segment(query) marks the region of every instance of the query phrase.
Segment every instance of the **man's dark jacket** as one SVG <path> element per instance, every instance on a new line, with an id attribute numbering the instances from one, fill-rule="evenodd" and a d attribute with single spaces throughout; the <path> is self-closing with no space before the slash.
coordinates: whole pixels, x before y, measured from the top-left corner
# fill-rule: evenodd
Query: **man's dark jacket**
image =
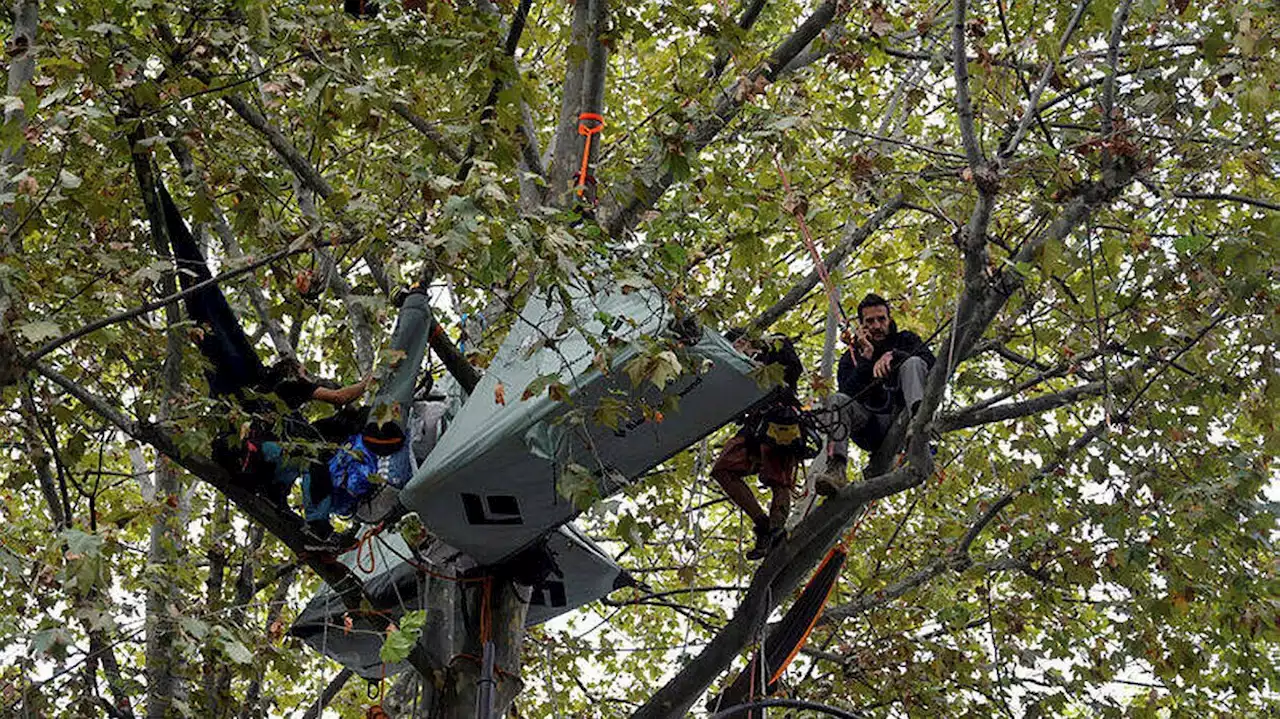
<path id="1" fill-rule="evenodd" d="M 903 409 L 903 401 L 896 374 L 904 361 L 914 356 L 924 359 L 929 368 L 936 362 L 935 357 L 919 336 L 912 331 L 900 331 L 891 319 L 888 336 L 879 343 L 873 343 L 873 355 L 869 360 L 859 356 L 855 365 L 851 349 L 842 354 L 837 373 L 838 391 L 852 398 L 874 413 L 893 414 Z M 875 364 L 886 352 L 892 352 L 891 373 L 887 380 L 877 380 L 872 372 Z"/>

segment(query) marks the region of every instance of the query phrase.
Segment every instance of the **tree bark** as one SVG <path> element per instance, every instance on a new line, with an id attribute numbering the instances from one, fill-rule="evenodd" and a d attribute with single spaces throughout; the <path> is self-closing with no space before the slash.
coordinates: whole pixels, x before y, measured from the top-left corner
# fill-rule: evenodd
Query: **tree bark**
<path id="1" fill-rule="evenodd" d="M 174 646 L 177 628 L 169 607 L 182 601 L 178 585 L 162 570 L 155 575 L 155 581 L 147 590 L 146 670 L 148 683 L 146 711 L 148 719 L 162 719 L 168 714 L 177 686 Z M 157 498 L 160 502 L 156 518 L 150 532 L 149 561 L 155 567 L 169 568 L 181 554 L 183 535 L 180 518 L 181 479 L 175 467 L 165 457 L 157 457 L 155 469 Z M 158 198 L 149 152 L 136 144 L 146 136 L 143 123 L 139 120 L 129 138 L 134 170 L 148 217 L 153 251 L 162 258 L 170 259 L 169 242 Z M 162 398 L 157 419 L 161 423 L 166 421 L 181 388 L 181 360 L 184 338 L 177 327 L 181 319 L 176 303 L 165 306 L 166 348 L 162 378 Z M 176 292 L 176 279 L 172 270 L 164 272 L 160 281 L 162 295 L 168 296 Z"/>
<path id="2" fill-rule="evenodd" d="M 35 43 L 38 27 L 38 0 L 15 0 L 13 7 L 14 32 L 6 52 L 11 57 L 7 82 L 7 96 L 18 96 L 29 84 L 34 74 L 35 64 Z M 0 276 L 0 388 L 12 384 L 26 371 L 10 331 L 21 313 L 21 304 L 4 276 Z M 0 194 L 11 192 L 14 186 L 13 176 L 20 172 L 25 163 L 25 139 L 0 153 Z M 14 204 L 6 204 L 0 211 L 3 227 L 0 231 L 0 254 L 15 255 L 22 249 Z M 20 131 L 26 127 L 25 107 L 20 106 L 4 110 L 5 127 L 14 126 Z"/>
<path id="3" fill-rule="evenodd" d="M 574 177 L 581 155 L 582 142 L 578 140 L 579 113 L 583 112 L 583 91 L 586 84 L 592 45 L 597 44 L 598 28 L 593 25 L 593 6 L 596 0 L 584 0 L 574 3 L 569 43 L 566 49 L 566 67 L 560 111 L 550 149 L 552 156 L 548 169 L 547 204 L 565 208 L 571 201 Z"/>

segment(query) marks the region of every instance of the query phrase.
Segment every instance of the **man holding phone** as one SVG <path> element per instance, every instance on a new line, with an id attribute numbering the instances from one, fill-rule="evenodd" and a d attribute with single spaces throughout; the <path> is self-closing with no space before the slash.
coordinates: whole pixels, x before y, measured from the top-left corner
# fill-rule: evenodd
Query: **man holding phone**
<path id="1" fill-rule="evenodd" d="M 832 398 L 830 408 L 835 416 L 828 439 L 826 465 L 815 478 L 815 491 L 824 496 L 835 494 L 846 482 L 848 442 L 851 438 L 861 448 L 872 453 L 881 445 L 898 412 L 906 409 L 913 413 L 922 399 L 926 376 L 936 359 L 919 336 L 912 331 L 899 331 L 891 316 L 887 300 L 870 292 L 857 306 L 858 324 L 849 350 L 842 355 L 837 374 L 838 391 Z"/>

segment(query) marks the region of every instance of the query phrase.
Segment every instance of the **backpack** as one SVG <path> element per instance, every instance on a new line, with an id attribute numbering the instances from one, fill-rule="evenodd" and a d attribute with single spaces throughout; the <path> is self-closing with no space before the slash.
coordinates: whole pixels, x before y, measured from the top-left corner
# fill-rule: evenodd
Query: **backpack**
<path id="1" fill-rule="evenodd" d="M 351 516 L 360 500 L 377 486 L 371 477 L 378 472 L 378 458 L 365 446 L 361 434 L 354 434 L 335 453 L 328 463 L 329 472 L 332 484 L 332 512 L 341 516 Z"/>

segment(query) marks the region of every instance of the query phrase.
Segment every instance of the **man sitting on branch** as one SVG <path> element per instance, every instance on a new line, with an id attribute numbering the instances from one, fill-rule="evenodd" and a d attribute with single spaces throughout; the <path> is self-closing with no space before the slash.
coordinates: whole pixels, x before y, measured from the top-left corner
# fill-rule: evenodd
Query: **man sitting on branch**
<path id="1" fill-rule="evenodd" d="M 815 492 L 825 496 L 836 494 L 846 483 L 847 454 L 849 439 L 868 452 L 873 452 L 881 446 L 898 413 L 905 409 L 913 413 L 922 399 L 926 377 L 936 358 L 920 337 L 912 331 L 899 331 L 891 315 L 887 300 L 870 292 L 857 306 L 858 325 L 851 342 L 852 347 L 842 355 L 837 372 L 838 391 L 830 400 L 829 408 L 831 417 L 825 466 L 815 478 Z"/>

